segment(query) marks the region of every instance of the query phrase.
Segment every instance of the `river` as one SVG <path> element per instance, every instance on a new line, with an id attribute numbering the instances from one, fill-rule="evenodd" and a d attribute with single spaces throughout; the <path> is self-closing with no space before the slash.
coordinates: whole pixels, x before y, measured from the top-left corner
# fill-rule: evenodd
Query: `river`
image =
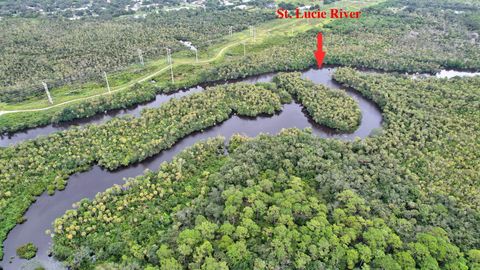
<path id="1" fill-rule="evenodd" d="M 39 136 L 45 136 L 54 132 L 65 130 L 74 126 L 82 126 L 88 124 L 97 124 L 105 122 L 115 117 L 129 114 L 135 116 L 139 116 L 144 108 L 155 108 L 173 98 L 180 98 L 186 95 L 202 91 L 205 86 L 198 86 L 183 90 L 170 94 L 161 94 L 157 95 L 155 100 L 134 106 L 127 109 L 115 110 L 110 110 L 103 114 L 98 114 L 94 116 L 56 124 L 52 124 L 44 126 L 28 129 L 11 134 L 0 134 L 0 147 L 7 147 L 18 143 L 27 140 L 35 139 Z M 466 72 L 450 70 L 443 70 L 434 75 L 438 78 L 452 78 L 456 76 L 467 77 L 476 76 L 480 76 L 480 72 Z M 272 72 L 268 74 L 254 76 L 241 80 L 234 80 L 252 83 L 259 82 L 266 82 L 271 80 L 274 75 Z M 338 87 L 329 79 L 323 79 L 323 83 L 332 87 Z M 304 76 L 312 76 L 311 72 L 320 72 L 314 69 L 310 69 L 309 71 L 303 72 Z M 428 75 L 411 75 L 415 77 L 421 76 L 428 77 Z M 312 79 L 323 76 L 313 76 Z M 323 70 L 330 72 L 327 68 Z M 370 70 L 368 72 L 376 72 Z M 331 77 L 329 73 L 327 77 Z"/>
<path id="2" fill-rule="evenodd" d="M 40 264 L 47 269 L 64 269 L 60 263 L 48 256 L 51 239 L 45 232 L 57 217 L 63 215 L 65 211 L 72 208 L 72 204 L 84 198 L 92 198 L 98 193 L 116 184 L 123 184 L 125 178 L 134 177 L 142 174 L 147 169 L 156 170 L 162 162 L 171 160 L 177 153 L 201 140 L 220 135 L 228 139 L 232 134 L 241 133 L 251 137 L 263 133 L 276 134 L 284 128 L 311 128 L 313 133 L 319 137 L 351 140 L 356 137 L 364 138 L 370 134 L 373 129 L 381 127 L 382 118 L 380 110 L 374 103 L 366 99 L 353 89 L 344 90 L 358 103 L 362 114 L 361 124 L 355 132 L 350 134 L 342 134 L 316 124 L 305 114 L 301 105 L 294 102 L 283 106 L 282 111 L 272 116 L 262 116 L 253 118 L 234 116 L 222 123 L 208 129 L 203 132 L 196 132 L 182 139 L 171 148 L 153 157 L 125 168 L 112 171 L 108 171 L 96 166 L 86 172 L 78 173 L 71 176 L 64 191 L 58 191 L 52 196 L 43 193 L 24 215 L 27 220 L 22 224 L 16 226 L 8 235 L 4 243 L 5 256 L 0 265 L 4 269 L 33 269 Z M 104 122 L 113 117 L 128 114 L 139 116 L 142 109 L 158 107 L 172 98 L 177 98 L 203 90 L 202 86 L 198 86 L 169 95 L 158 95 L 155 100 L 130 109 L 113 111 L 105 114 L 56 126 L 52 125 L 33 129 L 7 137 L 2 137 L 2 145 L 7 145 L 54 132 L 63 130 L 74 125 L 96 124 Z M 326 68 L 321 70 L 311 69 L 302 73 L 303 77 L 332 88 L 340 88 L 340 85 L 333 81 L 331 76 L 332 70 Z M 28 242 L 33 242 L 38 248 L 37 256 L 29 262 L 15 257 L 15 251 L 17 247 Z M 274 73 L 246 78 L 240 81 L 252 83 L 272 81 Z"/>

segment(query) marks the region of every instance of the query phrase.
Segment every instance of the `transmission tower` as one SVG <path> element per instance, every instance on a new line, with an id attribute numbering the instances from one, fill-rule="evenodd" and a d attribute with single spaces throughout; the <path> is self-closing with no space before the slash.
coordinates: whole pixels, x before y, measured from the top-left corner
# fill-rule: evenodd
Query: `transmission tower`
<path id="1" fill-rule="evenodd" d="M 173 67 L 173 63 L 171 55 L 171 49 L 167 48 L 167 61 L 170 66 L 171 76 L 172 84 L 174 84 Z"/>
<path id="2" fill-rule="evenodd" d="M 167 52 L 167 55 L 166 60 L 167 64 L 170 64 L 171 63 L 171 59 L 170 50 L 169 48 L 166 48 Z"/>
<path id="3" fill-rule="evenodd" d="M 196 48 L 194 48 L 195 52 L 196 62 L 197 64 L 199 62 L 198 57 L 198 49 Z"/>
<path id="4" fill-rule="evenodd" d="M 111 93 L 111 89 L 110 88 L 108 79 L 107 74 L 104 70 L 103 74 L 105 79 L 108 92 Z"/>
<path id="5" fill-rule="evenodd" d="M 137 49 L 138 56 L 140 61 L 141 65 L 144 66 L 144 62 L 142 50 L 141 49 Z"/>
<path id="6" fill-rule="evenodd" d="M 50 104 L 53 104 L 53 101 L 48 88 L 47 84 L 44 82 L 41 83 L 43 84 L 48 100 Z"/>

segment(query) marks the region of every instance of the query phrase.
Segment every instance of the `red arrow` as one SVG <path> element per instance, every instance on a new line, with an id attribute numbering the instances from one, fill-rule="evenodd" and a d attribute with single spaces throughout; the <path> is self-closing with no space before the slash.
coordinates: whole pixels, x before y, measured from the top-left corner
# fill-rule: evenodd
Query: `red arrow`
<path id="1" fill-rule="evenodd" d="M 322 33 L 319 32 L 317 35 L 317 49 L 318 50 L 314 51 L 314 55 L 317 61 L 318 67 L 321 68 L 323 63 L 324 58 L 326 54 L 327 53 L 323 51 L 323 38 Z"/>

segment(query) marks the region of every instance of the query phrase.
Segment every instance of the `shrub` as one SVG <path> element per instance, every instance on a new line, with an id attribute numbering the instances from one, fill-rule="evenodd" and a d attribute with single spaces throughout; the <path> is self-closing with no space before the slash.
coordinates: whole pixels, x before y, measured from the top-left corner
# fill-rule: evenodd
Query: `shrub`
<path id="1" fill-rule="evenodd" d="M 25 259 L 30 259 L 36 256 L 36 255 L 38 248 L 32 243 L 27 243 L 17 248 L 16 252 L 19 257 Z"/>

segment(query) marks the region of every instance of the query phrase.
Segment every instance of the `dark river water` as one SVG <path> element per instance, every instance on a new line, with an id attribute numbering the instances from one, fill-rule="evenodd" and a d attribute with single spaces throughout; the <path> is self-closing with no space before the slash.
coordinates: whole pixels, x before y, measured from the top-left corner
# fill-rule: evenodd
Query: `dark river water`
<path id="1" fill-rule="evenodd" d="M 98 114 L 94 116 L 73 121 L 56 124 L 52 124 L 17 132 L 13 134 L 0 134 L 0 147 L 6 147 L 23 141 L 37 138 L 39 136 L 45 136 L 54 132 L 65 130 L 73 126 L 82 126 L 88 124 L 97 124 L 105 122 L 115 117 L 128 114 L 136 116 L 139 116 L 144 108 L 154 108 L 159 106 L 163 103 L 173 98 L 179 98 L 186 95 L 202 91 L 205 87 L 199 86 L 169 94 L 157 95 L 156 100 L 132 107 L 128 109 L 118 110 L 112 110 L 102 114 Z M 331 79 L 330 69 L 323 69 L 326 71 L 310 69 L 309 71 L 303 72 L 305 77 L 312 77 L 311 80 L 318 80 L 315 82 L 325 84 L 331 87 L 339 87 Z M 480 72 L 466 72 L 451 70 L 442 70 L 434 76 L 438 78 L 452 78 L 459 75 L 461 77 L 480 76 Z M 250 77 L 249 78 L 236 81 L 241 81 L 253 83 L 258 82 L 267 82 L 271 80 L 274 75 L 273 73 L 269 74 Z M 412 75 L 415 76 L 430 76 L 428 75 Z M 313 76 L 313 72 L 317 72 L 317 75 Z M 355 96 L 359 96 L 353 93 L 351 94 Z M 322 72 L 326 72 L 327 74 L 322 74 Z"/>
<path id="2" fill-rule="evenodd" d="M 327 128 L 316 125 L 304 112 L 301 105 L 294 103 L 284 105 L 282 111 L 276 115 L 251 118 L 234 116 L 228 120 L 203 132 L 194 133 L 182 139 L 171 148 L 153 157 L 128 167 L 113 171 L 107 171 L 96 165 L 89 171 L 72 175 L 65 190 L 60 192 L 56 192 L 54 196 L 49 196 L 45 193 L 38 198 L 25 214 L 26 222 L 15 227 L 4 242 L 5 257 L 0 264 L 3 269 L 33 269 L 40 264 L 47 269 L 63 269 L 62 265 L 48 256 L 51 239 L 45 232 L 57 217 L 61 216 L 67 210 L 72 208 L 72 204 L 84 198 L 93 198 L 97 193 L 101 192 L 115 184 L 123 184 L 126 178 L 141 175 L 147 169 L 156 170 L 162 162 L 171 160 L 173 156 L 189 146 L 201 140 L 220 135 L 228 138 L 237 132 L 249 136 L 255 136 L 261 133 L 276 134 L 284 128 L 311 128 L 313 133 L 319 137 L 351 140 L 356 137 L 363 138 L 369 135 L 373 129 L 381 127 L 382 118 L 381 113 L 375 104 L 364 98 L 357 92 L 347 89 L 347 93 L 357 101 L 362 113 L 362 119 L 360 127 L 352 134 L 339 134 Z M 202 91 L 203 87 L 196 87 L 170 95 L 160 95 L 153 101 L 128 110 L 121 110 L 59 126 L 49 126 L 37 128 L 9 137 L 2 138 L 2 145 L 7 145 L 65 129 L 73 125 L 83 125 L 89 123 L 100 123 L 119 115 L 130 114 L 138 116 L 143 108 L 157 107 L 172 98 L 184 96 L 196 92 Z M 331 69 L 316 70 L 312 69 L 302 73 L 304 77 L 318 83 L 334 88 L 341 87 L 331 79 Z M 38 248 L 37 257 L 29 261 L 16 258 L 15 250 L 18 246 L 32 241 Z M 270 81 L 275 74 L 268 74 L 249 78 L 240 81 L 253 83 Z"/>

